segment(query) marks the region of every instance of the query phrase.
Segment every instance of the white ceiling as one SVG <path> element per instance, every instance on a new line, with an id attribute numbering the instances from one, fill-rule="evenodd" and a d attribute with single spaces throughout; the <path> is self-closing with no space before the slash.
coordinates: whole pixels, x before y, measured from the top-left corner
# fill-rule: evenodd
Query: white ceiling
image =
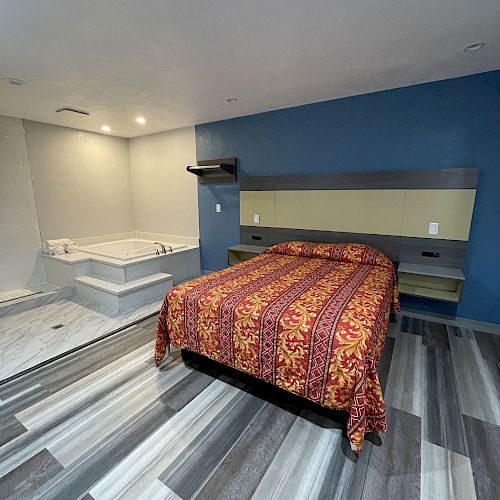
<path id="1" fill-rule="evenodd" d="M 128 137 L 242 115 L 500 68 L 500 0 L 82 0 L 0 0 L 0 78 L 17 77 L 28 82 L 22 88 L 0 81 L 0 114 L 8 115 L 95 131 L 109 123 L 113 134 Z M 89 110 L 90 117 L 56 114 L 55 108 L 69 106 Z M 485 48 L 475 53 L 463 53 L 464 46 L 477 41 L 487 42 Z M 133 121 L 138 114 L 147 117 L 147 125 L 141 126 Z M 225 98 L 238 97 L 238 102 L 229 105 Z"/>

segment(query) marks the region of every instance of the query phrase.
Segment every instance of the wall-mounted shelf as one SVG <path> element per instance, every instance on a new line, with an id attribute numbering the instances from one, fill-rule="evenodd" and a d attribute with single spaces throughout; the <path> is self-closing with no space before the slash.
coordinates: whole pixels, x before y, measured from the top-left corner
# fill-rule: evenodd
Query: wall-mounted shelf
<path id="1" fill-rule="evenodd" d="M 401 262 L 398 267 L 398 287 L 400 293 L 415 296 L 451 302 L 459 302 L 463 283 L 465 279 L 464 275 L 461 269 L 455 268 Z"/>
<path id="2" fill-rule="evenodd" d="M 236 158 L 232 158 L 216 159 L 212 160 L 198 161 L 196 166 L 187 166 L 185 170 L 197 176 L 201 184 L 218 183 L 232 183 L 236 182 L 237 178 Z"/>
<path id="3" fill-rule="evenodd" d="M 248 260 L 261 254 L 265 251 L 267 247 L 263 246 L 251 245 L 244 244 L 240 244 L 228 248 L 228 265 L 231 266 L 242 262 Z"/>

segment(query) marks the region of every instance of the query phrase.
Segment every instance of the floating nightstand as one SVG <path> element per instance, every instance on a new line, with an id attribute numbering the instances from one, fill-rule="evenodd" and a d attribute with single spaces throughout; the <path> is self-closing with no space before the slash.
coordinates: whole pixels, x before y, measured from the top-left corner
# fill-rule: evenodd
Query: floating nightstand
<path id="1" fill-rule="evenodd" d="M 244 244 L 240 244 L 228 248 L 228 264 L 231 266 L 242 262 L 250 259 L 259 255 L 265 251 L 267 247 L 263 246 L 252 245 Z"/>
<path id="2" fill-rule="evenodd" d="M 398 267 L 398 287 L 400 293 L 415 296 L 422 297 L 451 302 L 459 302 L 463 283 L 465 279 L 464 275 L 461 269 L 457 268 L 444 267 L 401 262 Z"/>

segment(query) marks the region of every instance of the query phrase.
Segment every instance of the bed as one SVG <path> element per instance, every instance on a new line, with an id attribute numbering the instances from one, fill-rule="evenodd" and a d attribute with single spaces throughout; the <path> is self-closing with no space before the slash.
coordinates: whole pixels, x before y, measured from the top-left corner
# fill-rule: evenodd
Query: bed
<path id="1" fill-rule="evenodd" d="M 362 450 L 365 432 L 385 432 L 386 420 L 383 398 L 376 368 L 384 345 L 390 312 L 400 309 L 393 263 L 376 248 L 361 244 L 317 244 L 305 242 L 288 242 L 269 247 L 262 255 L 221 271 L 201 277 L 171 289 L 164 300 L 158 322 L 155 357 L 157 366 L 162 363 L 171 345 L 197 353 L 251 375 L 328 408 L 349 411 L 347 434 L 354 452 Z"/>

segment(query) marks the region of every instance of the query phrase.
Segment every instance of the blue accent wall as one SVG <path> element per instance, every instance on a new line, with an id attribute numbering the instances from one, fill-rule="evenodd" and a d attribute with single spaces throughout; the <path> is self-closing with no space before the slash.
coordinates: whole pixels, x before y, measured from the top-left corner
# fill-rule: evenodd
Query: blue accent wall
<path id="1" fill-rule="evenodd" d="M 313 173 L 470 167 L 479 168 L 479 181 L 465 269 L 466 280 L 461 301 L 456 311 L 458 316 L 490 322 L 500 323 L 500 70 L 475 75 L 280 110 L 196 126 L 197 160 L 236 156 L 239 161 L 239 176 L 285 175 Z M 227 266 L 227 247 L 239 243 L 239 187 L 235 185 L 199 186 L 200 229 L 202 269 L 217 270 Z M 222 213 L 215 213 L 215 202 L 222 204 Z M 423 303 L 423 307 L 433 307 L 433 303 Z M 451 312 L 443 305 L 442 312 Z"/>

